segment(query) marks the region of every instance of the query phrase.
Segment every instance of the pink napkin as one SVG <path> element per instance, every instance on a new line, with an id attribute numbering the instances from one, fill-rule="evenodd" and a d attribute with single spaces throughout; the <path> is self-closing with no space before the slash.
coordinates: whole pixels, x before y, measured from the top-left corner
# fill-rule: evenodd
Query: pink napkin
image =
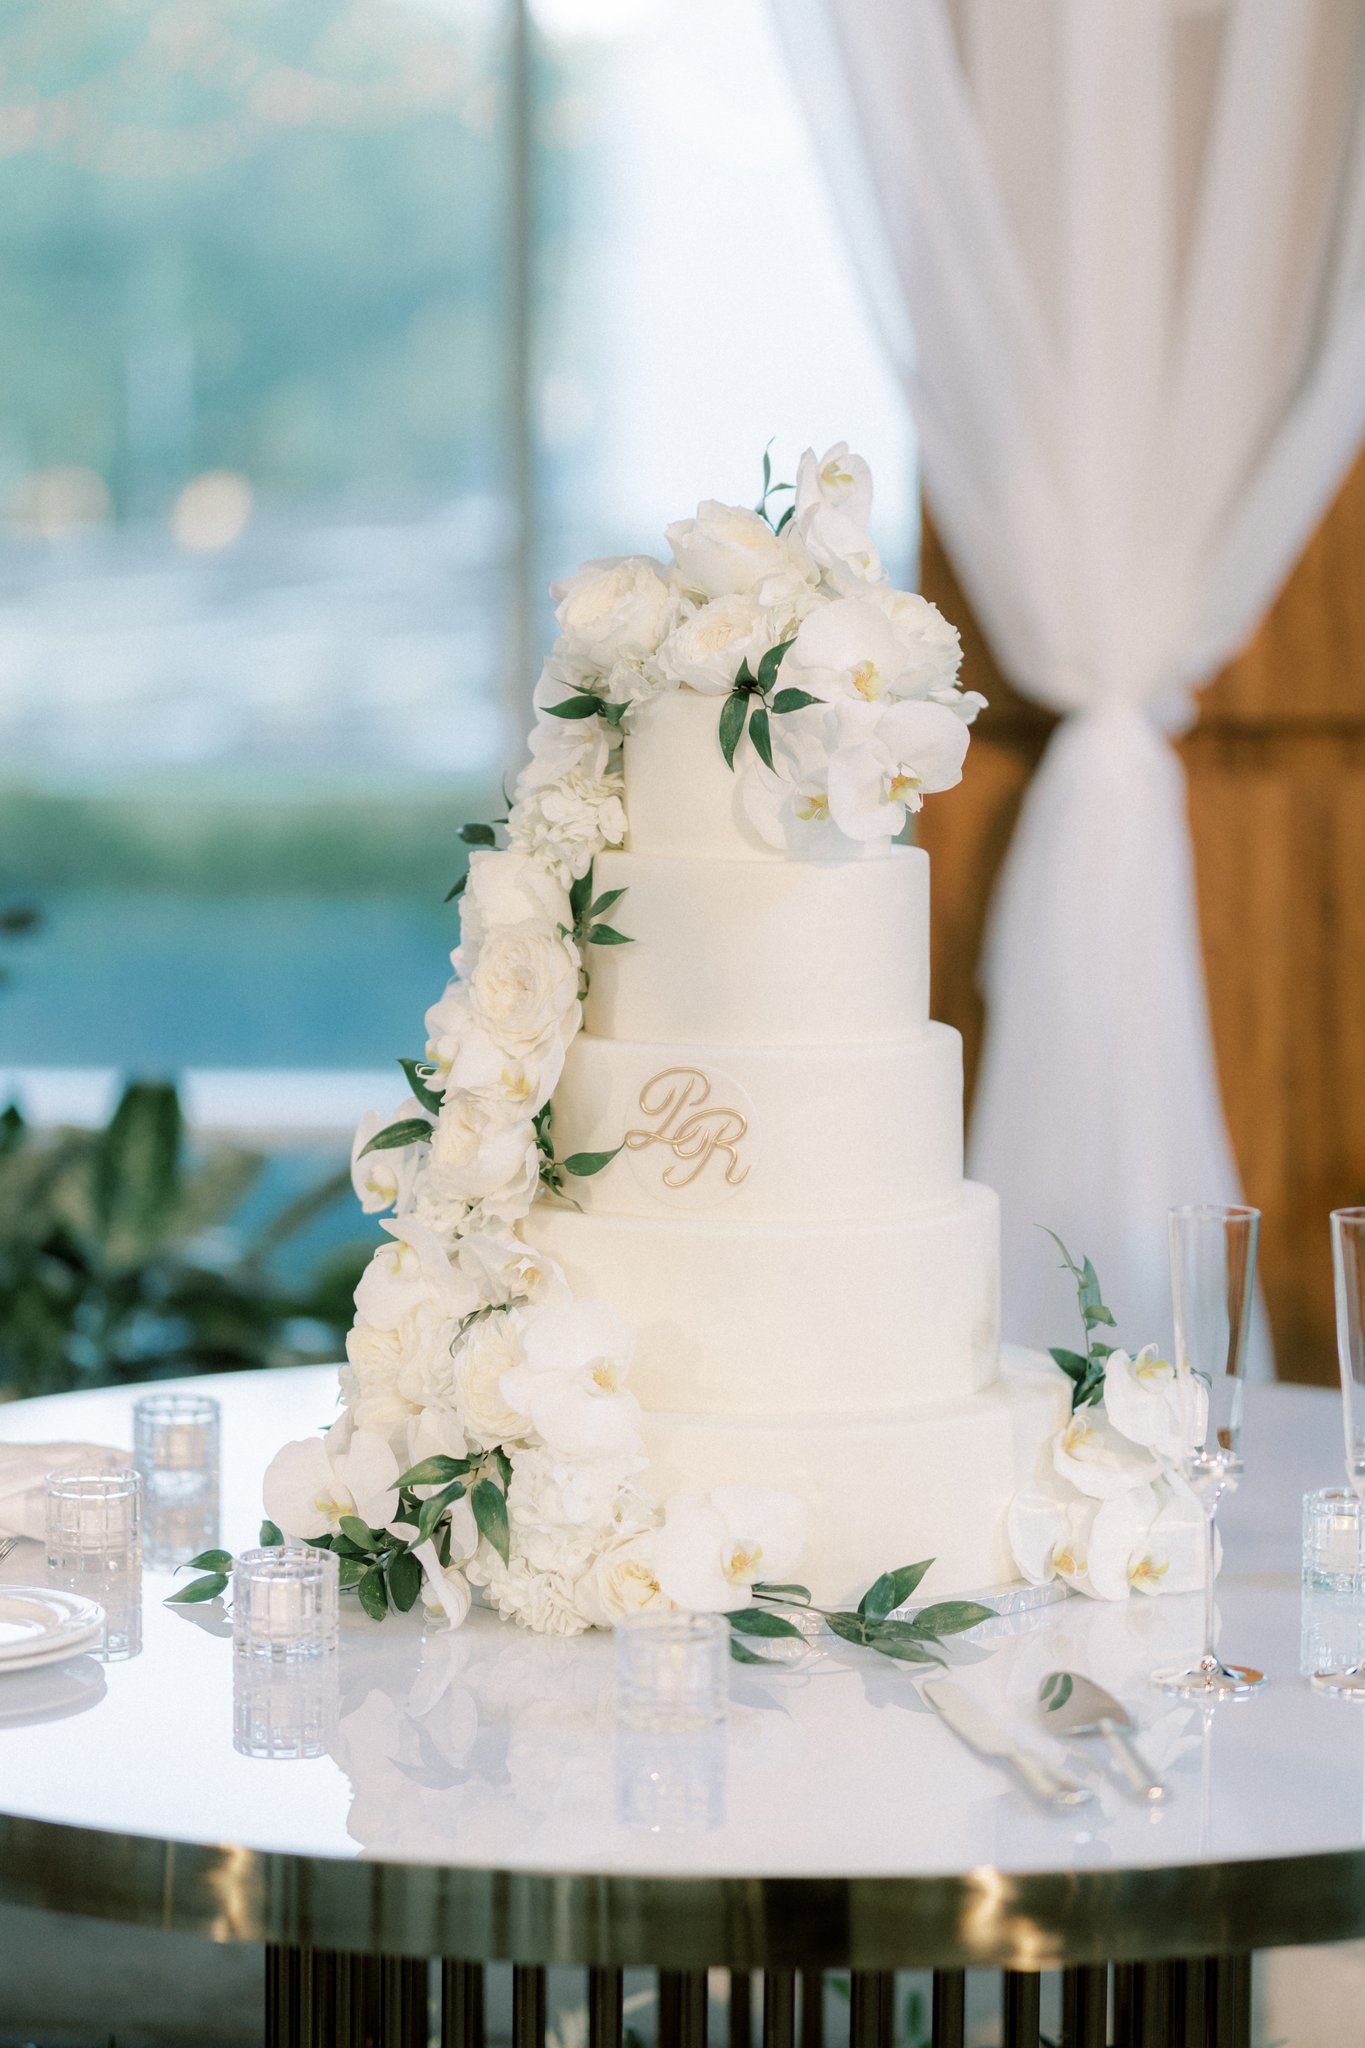
<path id="1" fill-rule="evenodd" d="M 96 1470 L 124 1469 L 131 1464 L 131 1453 L 86 1443 L 67 1442 L 39 1444 L 0 1444 L 0 1538 L 13 1535 L 42 1541 L 45 1536 L 45 1477 L 50 1471 L 88 1468 Z"/>

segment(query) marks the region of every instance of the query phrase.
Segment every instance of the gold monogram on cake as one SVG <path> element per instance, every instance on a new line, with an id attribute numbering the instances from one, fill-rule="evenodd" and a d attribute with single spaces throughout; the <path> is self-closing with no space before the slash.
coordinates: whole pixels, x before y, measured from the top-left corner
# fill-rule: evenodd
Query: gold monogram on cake
<path id="1" fill-rule="evenodd" d="M 688 1067 L 675 1067 L 660 1071 L 645 1083 L 639 1095 L 639 1110 L 653 1124 L 626 1132 L 624 1143 L 631 1151 L 640 1152 L 662 1145 L 674 1156 L 661 1175 L 663 1186 L 677 1190 L 693 1185 L 714 1159 L 720 1163 L 726 1185 L 737 1188 L 748 1176 L 750 1162 L 741 1159 L 740 1148 L 749 1130 L 749 1120 L 740 1110 L 711 1102 L 711 1080 L 702 1070 Z"/>

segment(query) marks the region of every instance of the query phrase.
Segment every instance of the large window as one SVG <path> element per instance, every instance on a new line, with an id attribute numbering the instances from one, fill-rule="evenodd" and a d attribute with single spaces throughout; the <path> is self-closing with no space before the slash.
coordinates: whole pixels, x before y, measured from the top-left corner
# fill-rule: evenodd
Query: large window
<path id="1" fill-rule="evenodd" d="M 790 462 L 805 442 L 849 437 L 875 457 L 883 494 L 879 538 L 892 563 L 912 548 L 911 450 L 905 416 L 845 255 L 762 0 L 123 0 L 118 8 L 30 2 L 0 16 L 0 919 L 35 927 L 0 938 L 0 1067 L 361 1069 L 412 1050 L 457 928 L 442 899 L 459 866 L 455 823 L 483 809 L 519 748 L 518 726 L 550 624 L 544 584 L 584 556 L 661 545 L 661 527 L 703 494 L 752 498 L 764 441 Z"/>

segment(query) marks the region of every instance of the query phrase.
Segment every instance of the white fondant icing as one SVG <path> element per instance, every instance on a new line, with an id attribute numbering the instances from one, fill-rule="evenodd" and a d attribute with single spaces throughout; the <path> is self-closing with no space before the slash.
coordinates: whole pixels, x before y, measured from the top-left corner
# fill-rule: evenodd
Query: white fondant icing
<path id="1" fill-rule="evenodd" d="M 1017 1577 L 1004 1525 L 1013 1492 L 1039 1478 L 1043 1447 L 1067 1421 L 1071 1384 L 1045 1357 L 1008 1348 L 1002 1380 L 968 1398 L 918 1413 L 849 1414 L 836 1397 L 822 1414 L 749 1418 L 649 1413 L 643 1426 L 653 1468 L 644 1477 L 664 1494 L 678 1489 L 704 1492 L 717 1485 L 773 1486 L 798 1494 L 808 1513 L 807 1562 L 800 1573 L 819 1605 L 851 1603 L 883 1570 L 934 1558 L 921 1590 L 928 1599 L 979 1591 Z"/>
<path id="2" fill-rule="evenodd" d="M 646 1409 L 724 1417 L 911 1412 L 988 1386 L 998 1371 L 999 1258 L 998 1205 L 992 1191 L 967 1183 L 954 1201 L 904 1221 L 743 1225 L 726 1210 L 712 1217 L 644 1218 L 585 1214 L 555 1204 L 538 1204 L 521 1228 L 528 1241 L 561 1264 L 575 1292 L 607 1301 L 637 1332 L 630 1382 Z"/>
<path id="3" fill-rule="evenodd" d="M 856 1045 L 900 1040 L 928 1020 L 929 859 L 920 849 L 900 847 L 885 859 L 856 864 L 661 858 L 605 851 L 594 862 L 594 890 L 626 890 L 610 915 L 631 944 L 587 948 L 591 985 L 585 1008 L 586 1029 L 595 1036 L 670 1045 Z"/>
<path id="4" fill-rule="evenodd" d="M 747 1122 L 733 1161 L 719 1150 L 701 1159 L 708 1136 L 724 1141 L 731 1126 L 719 1117 L 690 1133 L 696 1177 L 679 1187 L 690 1170 L 662 1144 L 629 1145 L 602 1173 L 574 1184 L 572 1194 L 587 1214 L 649 1216 L 726 1205 L 726 1222 L 823 1221 L 901 1217 L 953 1200 L 963 1182 L 961 1038 L 948 1027 L 932 1023 L 898 1041 L 866 1046 L 708 1048 L 698 1043 L 655 1045 L 579 1036 L 570 1048 L 555 1096 L 555 1141 L 560 1156 L 610 1150 L 641 1126 L 658 1129 L 665 1118 L 641 1113 L 641 1097 L 662 1073 L 686 1068 L 705 1076 L 711 1086 L 707 1104 L 680 1106 L 669 1125 L 674 1136 L 693 1108 L 737 1111 Z M 674 1089 L 668 1082 L 648 1095 L 657 1104 Z"/>
<path id="5" fill-rule="evenodd" d="M 740 778 L 726 763 L 719 744 L 718 725 L 725 699 L 680 688 L 635 707 L 623 747 L 628 796 L 628 850 L 639 854 L 753 860 L 779 864 L 785 857 L 761 840 L 746 818 L 739 801 Z"/>

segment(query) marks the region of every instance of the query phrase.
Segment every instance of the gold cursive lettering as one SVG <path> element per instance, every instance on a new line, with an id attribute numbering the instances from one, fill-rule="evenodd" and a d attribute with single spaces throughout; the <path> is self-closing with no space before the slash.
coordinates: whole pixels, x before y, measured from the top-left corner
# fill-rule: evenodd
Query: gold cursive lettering
<path id="1" fill-rule="evenodd" d="M 710 1104 L 711 1084 L 705 1073 L 685 1066 L 662 1070 L 644 1084 L 638 1101 L 643 1116 L 657 1120 L 653 1128 L 639 1128 L 626 1133 L 624 1143 L 630 1150 L 642 1150 L 656 1144 L 665 1146 L 675 1157 L 662 1173 L 663 1186 L 679 1190 L 694 1183 L 714 1156 L 723 1159 L 725 1183 L 737 1187 L 746 1179 L 750 1167 L 740 1161 L 739 1147 L 748 1130 L 748 1119 L 735 1109 Z"/>

